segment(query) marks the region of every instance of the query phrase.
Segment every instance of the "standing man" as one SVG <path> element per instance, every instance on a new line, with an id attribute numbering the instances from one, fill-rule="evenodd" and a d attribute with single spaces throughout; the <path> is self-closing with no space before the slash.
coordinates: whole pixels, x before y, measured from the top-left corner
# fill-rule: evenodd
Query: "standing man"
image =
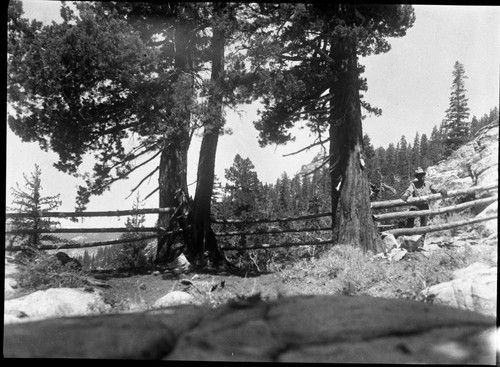
<path id="1" fill-rule="evenodd" d="M 443 197 L 447 197 L 447 191 L 443 189 L 439 190 L 437 189 L 431 184 L 425 181 L 425 177 L 426 173 L 420 166 L 415 171 L 414 175 L 415 179 L 411 182 L 409 186 L 405 191 L 401 199 L 406 202 L 409 197 L 421 197 L 436 193 L 440 192 Z M 417 203 L 413 205 L 410 209 L 410 211 L 427 210 L 429 209 L 429 205 L 426 201 L 425 203 Z M 427 225 L 428 217 L 426 216 L 420 216 L 420 227 L 423 227 Z M 409 217 L 411 218 L 407 218 L 406 228 L 412 228 L 414 225 L 414 217 Z"/>

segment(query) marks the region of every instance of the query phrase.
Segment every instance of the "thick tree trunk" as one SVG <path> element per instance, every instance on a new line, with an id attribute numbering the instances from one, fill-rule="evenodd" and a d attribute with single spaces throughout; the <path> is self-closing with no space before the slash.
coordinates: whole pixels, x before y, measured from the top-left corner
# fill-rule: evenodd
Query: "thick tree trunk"
<path id="1" fill-rule="evenodd" d="M 159 206 L 180 208 L 172 213 L 159 213 L 158 226 L 169 232 L 179 230 L 186 231 L 186 227 L 183 208 L 185 204 L 187 192 L 187 150 L 186 143 L 180 145 L 180 140 L 172 138 L 167 138 L 160 158 L 159 181 Z M 168 262 L 173 260 L 182 252 L 182 248 L 181 244 L 185 242 L 180 234 L 174 233 L 172 234 L 159 234 L 157 250 L 156 262 Z M 180 246 L 173 246 L 178 242 Z"/>
<path id="2" fill-rule="evenodd" d="M 339 77 L 332 84 L 331 92 L 333 92 L 330 128 L 330 165 L 332 181 L 332 207 L 333 239 L 335 244 L 347 244 L 362 247 L 364 251 L 370 250 L 379 253 L 381 243 L 376 226 L 371 213 L 369 194 L 369 184 L 367 176 L 364 170 L 362 138 L 362 132 L 355 34 L 350 34 L 345 36 L 337 38 L 332 48 L 331 56 L 334 60 L 333 71 Z"/>
<path id="3" fill-rule="evenodd" d="M 164 228 L 168 231 L 183 230 L 183 236 L 175 233 L 159 235 L 157 249 L 156 262 L 169 262 L 176 258 L 183 250 L 189 239 L 189 231 L 186 220 L 189 210 L 187 180 L 187 160 L 190 141 L 189 131 L 190 127 L 190 108 L 181 105 L 176 107 L 176 112 L 170 116 L 170 120 L 165 122 L 170 125 L 164 136 L 164 143 L 160 159 L 159 176 L 159 207 L 174 207 L 178 209 L 172 213 L 159 213 L 158 226 Z M 178 76 L 172 81 L 174 84 L 182 79 L 186 73 L 190 71 L 189 54 L 191 27 L 187 22 L 181 20 L 175 27 L 175 50 L 174 63 Z"/>
<path id="4" fill-rule="evenodd" d="M 212 56 L 211 86 L 209 100 L 209 111 L 204 122 L 204 133 L 200 150 L 197 175 L 197 184 L 194 202 L 191 233 L 193 242 L 188 245 L 189 257 L 194 258 L 198 265 L 203 266 L 209 260 L 218 266 L 224 261 L 224 257 L 218 249 L 215 235 L 211 227 L 211 203 L 213 191 L 215 163 L 218 140 L 220 131 L 223 125 L 223 96 L 220 89 L 220 83 L 223 76 L 224 66 L 224 49 L 225 37 L 224 30 L 214 25 L 211 48 Z M 222 3 L 214 3 L 214 13 L 220 15 L 226 5 Z"/>
<path id="5" fill-rule="evenodd" d="M 201 266 L 205 265 L 207 255 L 217 266 L 223 258 L 223 256 L 218 249 L 215 235 L 211 227 L 211 202 L 213 190 L 214 172 L 216 150 L 218 141 L 218 129 L 213 129 L 209 132 L 205 131 L 201 147 L 197 175 L 198 179 L 192 215 L 191 232 L 193 241 L 188 246 L 189 260 L 195 259 L 196 263 Z"/>

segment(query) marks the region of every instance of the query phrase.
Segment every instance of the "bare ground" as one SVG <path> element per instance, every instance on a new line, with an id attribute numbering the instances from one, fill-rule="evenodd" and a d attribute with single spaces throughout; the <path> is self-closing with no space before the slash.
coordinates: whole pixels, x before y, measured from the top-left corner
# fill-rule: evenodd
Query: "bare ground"
<path id="1" fill-rule="evenodd" d="M 136 308 L 145 309 L 150 308 L 156 300 L 173 291 L 184 291 L 193 295 L 200 302 L 216 306 L 226 303 L 227 301 L 259 295 L 261 299 L 270 300 L 284 296 L 304 294 L 324 294 L 333 293 L 328 280 L 317 279 L 310 277 L 298 279 L 286 279 L 278 273 L 254 273 L 242 271 L 228 272 L 190 271 L 178 272 L 172 271 L 164 267 L 153 266 L 130 271 L 93 271 L 90 276 L 106 285 L 99 286 L 106 302 L 118 309 Z"/>

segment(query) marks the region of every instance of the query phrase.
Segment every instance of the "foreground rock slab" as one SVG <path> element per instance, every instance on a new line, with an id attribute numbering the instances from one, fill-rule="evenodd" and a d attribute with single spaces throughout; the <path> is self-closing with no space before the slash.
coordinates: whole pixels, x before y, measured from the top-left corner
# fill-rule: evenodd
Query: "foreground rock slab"
<path id="1" fill-rule="evenodd" d="M 441 304 L 463 309 L 474 311 L 489 316 L 496 317 L 497 307 L 497 267 L 488 265 L 483 263 L 476 262 L 463 269 L 456 270 L 454 273 L 454 279 L 448 282 L 437 284 L 426 289 L 422 292 L 425 297 L 432 297 L 435 304 Z"/>
<path id="2" fill-rule="evenodd" d="M 411 301 L 393 300 L 363 296 L 297 296 L 266 302 L 252 299 L 212 309 L 190 305 L 138 313 L 74 317 L 6 325 L 4 331 L 4 357 L 150 359 L 222 361 L 257 361 L 367 363 L 465 363 L 496 364 L 495 319 L 479 314 L 454 308 Z"/>
<path id="3" fill-rule="evenodd" d="M 24 322 L 69 316 L 86 315 L 100 313 L 109 311 L 110 306 L 106 304 L 100 294 L 95 291 L 88 292 L 82 289 L 70 288 L 52 288 L 50 289 L 37 291 L 22 297 L 17 298 L 4 301 L 4 323 Z"/>

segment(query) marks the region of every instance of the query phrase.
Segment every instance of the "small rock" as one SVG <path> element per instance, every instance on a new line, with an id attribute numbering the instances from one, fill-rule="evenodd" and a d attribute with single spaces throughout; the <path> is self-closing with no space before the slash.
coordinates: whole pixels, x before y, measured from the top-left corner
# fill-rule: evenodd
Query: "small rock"
<path id="1" fill-rule="evenodd" d="M 391 249 L 400 247 L 398 242 L 393 234 L 385 234 L 382 238 L 383 246 L 384 248 L 384 252 L 389 252 Z"/>
<path id="2" fill-rule="evenodd" d="M 168 266 L 170 269 L 178 271 L 185 270 L 189 267 L 189 262 L 185 256 L 186 255 L 182 254 L 178 256 L 178 257 L 168 264 Z"/>
<path id="3" fill-rule="evenodd" d="M 144 290 L 147 288 L 146 285 L 147 284 L 142 283 L 139 285 L 139 289 Z"/>
<path id="4" fill-rule="evenodd" d="M 190 294 L 186 292 L 180 291 L 174 291 L 167 294 L 156 301 L 154 303 L 152 307 L 155 308 L 159 308 L 170 307 L 188 304 L 195 304 L 196 302 L 195 297 Z"/>
<path id="5" fill-rule="evenodd" d="M 160 271 L 157 270 L 152 273 L 155 277 L 156 276 L 160 275 Z"/>
<path id="6" fill-rule="evenodd" d="M 26 313 L 22 311 L 18 311 L 15 316 L 20 319 L 23 318 L 29 317 Z"/>
<path id="7" fill-rule="evenodd" d="M 400 247 L 408 251 L 409 252 L 414 252 L 416 251 L 424 245 L 424 237 L 421 235 L 414 235 L 412 236 L 402 236 L 398 237 L 398 241 L 400 245 Z"/>
<path id="8" fill-rule="evenodd" d="M 406 249 L 400 248 L 396 248 L 392 250 L 391 251 L 388 255 L 389 256 L 389 260 L 394 262 L 396 261 L 400 261 L 405 256 L 408 251 Z"/>

